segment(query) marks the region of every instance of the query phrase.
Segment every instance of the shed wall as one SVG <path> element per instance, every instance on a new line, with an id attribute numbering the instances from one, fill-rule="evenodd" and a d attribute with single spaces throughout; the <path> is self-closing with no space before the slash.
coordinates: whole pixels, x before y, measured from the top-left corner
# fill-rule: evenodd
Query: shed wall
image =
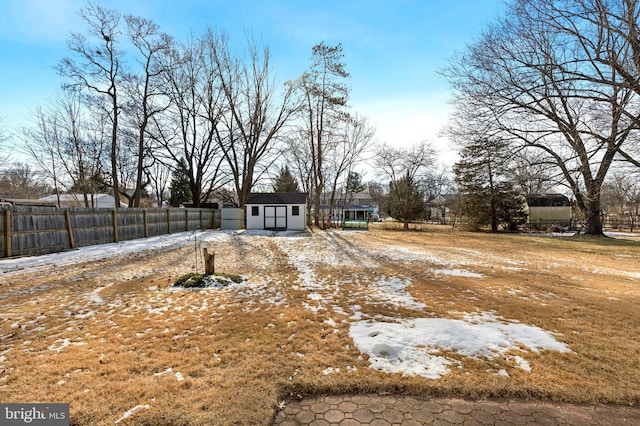
<path id="1" fill-rule="evenodd" d="M 546 206 L 542 207 L 529 207 L 529 220 L 531 224 L 535 224 L 539 222 L 546 223 L 558 222 L 558 224 L 569 223 L 571 219 L 571 206 L 559 206 L 555 207 Z"/>
<path id="2" fill-rule="evenodd" d="M 291 204 L 286 205 L 287 213 L 287 230 L 303 231 L 306 227 L 306 222 L 305 218 L 306 212 L 306 204 L 295 205 Z M 272 205 L 256 204 L 246 204 L 246 211 L 247 229 L 264 229 L 265 219 L 265 207 Z M 293 206 L 298 206 L 299 211 L 299 215 L 295 216 L 292 214 Z M 252 207 L 258 206 L 258 215 L 252 215 Z"/>

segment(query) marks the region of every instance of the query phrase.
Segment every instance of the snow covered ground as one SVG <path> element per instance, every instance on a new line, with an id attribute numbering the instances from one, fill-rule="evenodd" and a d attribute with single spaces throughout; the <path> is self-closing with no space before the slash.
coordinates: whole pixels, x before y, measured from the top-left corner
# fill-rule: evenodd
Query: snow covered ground
<path id="1" fill-rule="evenodd" d="M 298 280 L 289 284 L 292 289 L 307 292 L 306 310 L 329 317 L 323 322 L 333 327 L 345 322 L 349 322 L 349 334 L 360 353 L 368 355 L 371 368 L 386 372 L 437 379 L 446 374 L 459 363 L 445 353 L 455 353 L 464 357 L 505 360 L 516 369 L 532 371 L 526 357 L 528 353 L 544 350 L 567 352 L 572 351 L 553 334 L 540 328 L 503 317 L 499 312 L 453 312 L 457 319 L 432 317 L 426 303 L 415 298 L 411 293 L 412 280 L 382 271 L 378 261 L 383 260 L 410 266 L 418 262 L 429 263 L 428 274 L 450 276 L 468 280 L 484 280 L 484 275 L 473 268 L 490 265 L 507 270 L 517 270 L 520 261 L 509 259 L 490 259 L 469 249 L 458 250 L 458 254 L 443 254 L 433 250 L 369 244 L 364 233 L 334 232 L 307 234 L 260 232 L 198 231 L 82 248 L 62 253 L 0 261 L 0 280 L 6 280 L 19 273 L 49 270 L 83 262 L 97 262 L 112 258 L 140 254 L 151 251 L 170 250 L 201 244 L 223 243 L 241 245 L 250 240 L 255 245 L 275 244 L 276 249 L 285 254 L 297 272 Z M 282 291 L 254 276 L 246 282 L 225 289 L 226 295 L 246 300 L 257 295 L 276 306 L 287 302 Z M 171 303 L 164 300 L 179 290 L 169 288 L 148 306 L 148 313 L 171 309 Z M 358 272 L 346 274 L 340 280 L 317 273 L 324 267 L 357 267 Z M 86 298 L 96 306 L 104 303 L 100 293 L 108 284 L 89 293 Z M 49 348 L 58 352 L 69 346 L 83 344 L 62 338 Z M 363 313 L 365 305 L 385 307 L 386 315 Z M 342 294 L 346 285 L 350 285 L 351 299 L 360 303 L 347 304 Z M 401 309 L 414 311 L 409 318 L 388 313 Z M 325 375 L 340 371 L 338 367 L 325 370 Z M 85 310 L 78 315 L 92 316 L 95 311 Z M 506 377 L 510 374 L 504 369 L 498 373 Z M 206 298 L 200 310 L 209 307 Z M 252 303 L 248 303 L 246 309 L 252 309 Z M 148 407 L 138 406 L 132 411 Z M 270 260 L 265 256 L 265 266 Z"/>

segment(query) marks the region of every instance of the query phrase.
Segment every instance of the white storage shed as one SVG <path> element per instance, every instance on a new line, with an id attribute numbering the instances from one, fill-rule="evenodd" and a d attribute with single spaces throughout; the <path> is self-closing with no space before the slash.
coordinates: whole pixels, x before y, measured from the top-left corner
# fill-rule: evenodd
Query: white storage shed
<path id="1" fill-rule="evenodd" d="M 248 198 L 245 204 L 246 208 L 246 229 L 273 230 L 289 230 L 304 231 L 306 227 L 306 217 L 307 193 L 251 193 Z"/>

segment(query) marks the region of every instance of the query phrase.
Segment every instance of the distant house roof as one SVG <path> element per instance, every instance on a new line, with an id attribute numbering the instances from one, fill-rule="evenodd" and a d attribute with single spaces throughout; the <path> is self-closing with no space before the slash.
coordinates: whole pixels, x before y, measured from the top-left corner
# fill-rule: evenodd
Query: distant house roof
<path id="1" fill-rule="evenodd" d="M 552 193 L 550 194 L 529 194 L 525 196 L 525 198 L 529 207 L 549 207 L 570 206 L 571 204 L 570 200 L 565 195 Z"/>
<path id="2" fill-rule="evenodd" d="M 99 193 L 100 194 L 87 194 L 89 202 L 93 204 L 93 207 L 104 208 L 113 208 L 115 205 L 115 200 L 112 195 Z M 59 194 L 60 207 L 84 207 L 84 194 Z M 50 202 L 58 202 L 58 195 L 51 195 L 40 199 L 37 201 Z M 121 202 L 121 206 L 125 206 Z"/>
<path id="3" fill-rule="evenodd" d="M 307 194 L 298 192 L 292 193 L 281 193 L 250 193 L 245 204 L 306 204 L 307 198 Z"/>

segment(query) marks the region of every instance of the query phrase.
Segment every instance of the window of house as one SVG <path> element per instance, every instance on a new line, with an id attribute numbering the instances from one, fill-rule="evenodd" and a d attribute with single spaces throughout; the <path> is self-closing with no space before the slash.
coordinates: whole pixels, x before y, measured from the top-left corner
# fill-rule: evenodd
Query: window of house
<path id="1" fill-rule="evenodd" d="M 259 206 L 252 206 L 252 216 L 259 216 Z"/>
<path id="2" fill-rule="evenodd" d="M 299 211 L 299 206 L 292 206 L 292 216 L 299 216 L 300 212 Z"/>

